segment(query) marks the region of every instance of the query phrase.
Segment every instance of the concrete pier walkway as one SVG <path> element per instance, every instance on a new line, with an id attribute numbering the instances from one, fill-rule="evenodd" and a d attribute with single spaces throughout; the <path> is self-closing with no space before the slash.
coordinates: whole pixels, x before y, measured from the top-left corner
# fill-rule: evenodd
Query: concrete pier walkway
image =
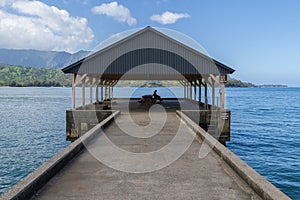
<path id="1" fill-rule="evenodd" d="M 163 127 L 159 133 L 152 137 L 148 138 L 136 138 L 126 134 L 120 127 L 123 123 L 127 125 L 127 131 L 136 131 L 136 124 L 147 132 L 149 123 L 161 123 L 160 120 L 150 122 L 150 118 L 148 112 L 131 111 L 130 112 L 122 111 L 115 122 L 111 123 L 105 130 L 105 132 L 96 136 L 91 143 L 87 145 L 87 148 L 80 153 L 55 176 L 36 194 L 35 199 L 124 199 L 260 199 L 260 197 L 226 164 L 222 158 L 212 150 L 204 159 L 200 159 L 198 156 L 202 141 L 198 139 L 193 140 L 191 145 L 178 160 L 164 168 L 152 172 L 142 173 L 129 173 L 116 170 L 109 167 L 101 163 L 93 153 L 102 142 L 104 134 L 116 145 L 124 150 L 139 153 L 152 152 L 160 149 L 169 143 L 178 131 L 183 134 L 193 136 L 194 132 L 184 123 L 177 117 L 175 112 L 172 109 L 165 113 L 167 117 Z M 154 116 L 159 113 L 159 109 L 154 112 Z M 133 119 L 135 125 L 131 124 Z M 90 148 L 94 151 L 86 150 Z"/>

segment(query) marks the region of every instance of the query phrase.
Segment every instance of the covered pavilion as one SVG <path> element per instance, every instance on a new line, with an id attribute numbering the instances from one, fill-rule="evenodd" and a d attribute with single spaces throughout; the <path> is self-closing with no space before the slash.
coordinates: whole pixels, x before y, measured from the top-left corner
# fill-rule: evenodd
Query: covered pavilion
<path id="1" fill-rule="evenodd" d="M 137 101 L 130 97 L 125 100 L 114 98 L 113 89 L 120 80 L 165 80 L 178 81 L 183 87 L 184 93 L 183 98 L 168 99 L 161 96 L 164 100 L 162 105 L 167 112 L 172 112 L 181 110 L 206 131 L 223 143 L 230 140 L 230 111 L 225 109 L 225 86 L 227 79 L 227 74 L 234 73 L 233 69 L 217 61 L 206 55 L 197 48 L 193 48 L 189 40 L 184 36 L 177 33 L 172 35 L 161 29 L 153 28 L 149 26 L 145 28 L 125 36 L 114 42 L 71 65 L 64 68 L 62 72 L 71 74 L 72 82 L 72 109 L 67 111 L 67 117 L 66 135 L 67 140 L 74 141 L 98 123 L 107 117 L 111 112 L 105 112 L 105 110 L 117 110 L 136 112 L 148 112 L 149 106 L 140 106 Z M 75 100 L 75 87 L 81 84 L 82 92 L 82 106 L 76 107 Z M 89 87 L 89 104 L 86 104 L 85 97 L 86 86 Z M 219 88 L 218 94 L 215 88 Z M 211 92 L 210 97 L 207 92 Z M 97 102 L 92 102 L 94 98 Z M 127 109 L 128 104 L 129 110 L 123 110 Z"/>
<path id="2" fill-rule="evenodd" d="M 75 98 L 75 87 L 81 84 L 82 88 L 82 106 L 86 105 L 85 96 L 85 87 L 90 87 L 90 104 L 93 104 L 93 88 L 95 88 L 95 96 L 96 102 L 109 99 L 113 97 L 113 87 L 121 80 L 168 80 L 179 81 L 184 90 L 184 99 L 201 103 L 201 97 L 204 96 L 204 108 L 208 109 L 208 87 L 211 87 L 211 105 L 216 107 L 219 102 L 221 108 L 225 109 L 225 93 L 224 89 L 227 78 L 227 74 L 232 74 L 235 70 L 215 60 L 196 49 L 180 41 L 158 29 L 149 26 L 131 34 L 82 59 L 77 62 L 66 67 L 61 70 L 65 73 L 71 74 L 72 82 L 72 109 L 76 109 Z M 216 98 L 217 95 L 214 89 L 218 86 L 220 89 L 219 93 L 220 97 Z M 202 94 L 202 88 L 204 88 L 204 94 Z M 220 98 L 220 102 L 215 101 Z"/>

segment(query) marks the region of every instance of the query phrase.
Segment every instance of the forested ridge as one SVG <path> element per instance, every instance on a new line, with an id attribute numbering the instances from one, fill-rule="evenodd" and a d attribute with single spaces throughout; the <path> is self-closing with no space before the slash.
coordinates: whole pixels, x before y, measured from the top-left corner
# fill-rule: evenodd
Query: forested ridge
<path id="1" fill-rule="evenodd" d="M 37 68 L 17 66 L 8 65 L 0 64 L 0 86 L 21 87 L 67 87 L 71 86 L 71 82 L 70 75 L 62 72 L 60 68 Z M 162 87 L 160 86 L 169 87 L 181 87 L 180 83 L 175 81 L 120 81 L 117 86 L 126 87 Z M 252 83 L 248 83 L 232 78 L 228 78 L 228 83 L 227 81 L 226 87 L 288 87 L 285 85 L 255 85 Z"/>
<path id="2" fill-rule="evenodd" d="M 53 86 L 54 87 L 71 86 L 70 75 L 67 75 L 62 72 L 61 69 L 55 68 L 36 68 L 16 66 L 6 65 L 0 64 L 0 86 L 23 87 L 49 87 Z"/>

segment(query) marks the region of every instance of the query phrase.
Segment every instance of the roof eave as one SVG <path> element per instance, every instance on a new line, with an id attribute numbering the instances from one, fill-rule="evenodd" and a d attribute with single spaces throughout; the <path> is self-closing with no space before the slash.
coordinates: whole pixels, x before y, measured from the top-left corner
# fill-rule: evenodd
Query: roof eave
<path id="1" fill-rule="evenodd" d="M 65 73 L 72 73 L 68 70 L 71 70 L 73 68 L 77 67 L 77 66 L 82 64 L 86 58 L 87 57 L 83 58 L 80 60 L 68 66 L 63 68 L 64 69 L 60 69 Z"/>
<path id="2" fill-rule="evenodd" d="M 230 72 L 227 74 L 231 74 L 235 72 L 236 71 L 232 68 L 214 59 L 213 60 L 217 66 L 222 66 L 220 67 L 224 68 Z"/>
<path id="3" fill-rule="evenodd" d="M 198 55 L 204 57 L 202 58 L 210 59 L 218 66 L 222 67 L 223 68 L 229 72 L 228 74 L 232 74 L 235 70 L 220 62 L 186 45 L 166 35 L 155 29 L 150 26 L 147 26 L 147 27 L 136 32 L 102 49 L 101 50 L 91 54 L 76 62 L 62 69 L 63 72 L 66 73 L 73 73 L 72 70 L 72 69 L 77 67 L 81 65 L 85 60 L 88 60 L 102 53 L 103 52 L 108 50 L 136 36 L 148 30 L 150 30 L 157 33 L 165 38 L 174 42 L 181 45 L 184 48 L 188 49 L 193 52 L 198 54 Z"/>

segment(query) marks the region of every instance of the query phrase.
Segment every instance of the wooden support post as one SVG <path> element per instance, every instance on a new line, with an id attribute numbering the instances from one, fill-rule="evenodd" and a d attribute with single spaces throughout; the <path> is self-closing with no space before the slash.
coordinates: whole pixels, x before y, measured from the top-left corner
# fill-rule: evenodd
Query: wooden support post
<path id="1" fill-rule="evenodd" d="M 199 80 L 199 103 L 201 103 L 201 90 L 202 80 Z"/>
<path id="2" fill-rule="evenodd" d="M 186 84 L 184 80 L 179 80 L 179 81 L 183 87 L 183 98 L 186 99 Z"/>
<path id="3" fill-rule="evenodd" d="M 111 99 L 111 86 L 109 86 L 109 99 Z"/>
<path id="4" fill-rule="evenodd" d="M 190 98 L 189 97 L 189 88 L 187 83 L 186 85 L 186 99 Z"/>
<path id="5" fill-rule="evenodd" d="M 99 103 L 99 85 L 97 83 L 96 88 L 96 102 Z"/>
<path id="6" fill-rule="evenodd" d="M 90 104 L 94 103 L 93 102 L 93 89 L 92 91 L 93 87 L 93 78 L 90 78 L 89 82 L 90 86 Z"/>
<path id="7" fill-rule="evenodd" d="M 109 87 L 107 86 L 105 86 L 105 100 L 108 100 L 109 98 Z"/>
<path id="8" fill-rule="evenodd" d="M 212 78 L 212 105 L 214 108 L 215 104 L 215 82 Z"/>
<path id="9" fill-rule="evenodd" d="M 184 94 L 184 99 L 186 99 L 186 85 L 184 80 L 182 80 L 182 84 L 184 88 L 184 93 L 183 96 Z"/>
<path id="10" fill-rule="evenodd" d="M 72 74 L 71 76 L 72 84 L 72 109 L 75 109 L 75 84 L 76 74 Z"/>
<path id="11" fill-rule="evenodd" d="M 192 82 L 190 82 L 190 94 L 189 99 L 192 100 Z"/>
<path id="12" fill-rule="evenodd" d="M 221 106 L 220 104 L 221 108 L 225 109 L 223 108 L 225 108 L 225 85 L 227 82 L 227 75 L 225 74 L 221 74 L 219 77 L 221 90 L 220 93 L 221 91 L 220 98 L 221 98 L 220 100 L 221 102 L 220 101 Z"/>
<path id="13" fill-rule="evenodd" d="M 99 90 L 100 78 L 96 78 L 95 80 L 96 92 L 95 91 L 96 102 L 99 103 Z"/>
<path id="14" fill-rule="evenodd" d="M 208 103 L 207 90 L 208 92 L 207 87 L 207 83 L 205 83 L 205 109 L 208 109 Z"/>
<path id="15" fill-rule="evenodd" d="M 82 80 L 82 106 L 86 105 L 85 104 L 85 86 L 86 80 L 84 77 Z"/>
<path id="16" fill-rule="evenodd" d="M 221 108 L 223 108 L 224 110 L 225 106 L 225 92 L 224 87 L 225 89 L 225 84 L 223 83 L 222 82 L 220 86 L 221 88 L 220 94 L 221 93 L 220 95 L 221 99 L 221 106 L 220 104 Z"/>
<path id="17" fill-rule="evenodd" d="M 196 91 L 196 83 L 195 81 L 194 88 L 194 101 L 198 101 L 196 99 L 197 94 Z"/>

